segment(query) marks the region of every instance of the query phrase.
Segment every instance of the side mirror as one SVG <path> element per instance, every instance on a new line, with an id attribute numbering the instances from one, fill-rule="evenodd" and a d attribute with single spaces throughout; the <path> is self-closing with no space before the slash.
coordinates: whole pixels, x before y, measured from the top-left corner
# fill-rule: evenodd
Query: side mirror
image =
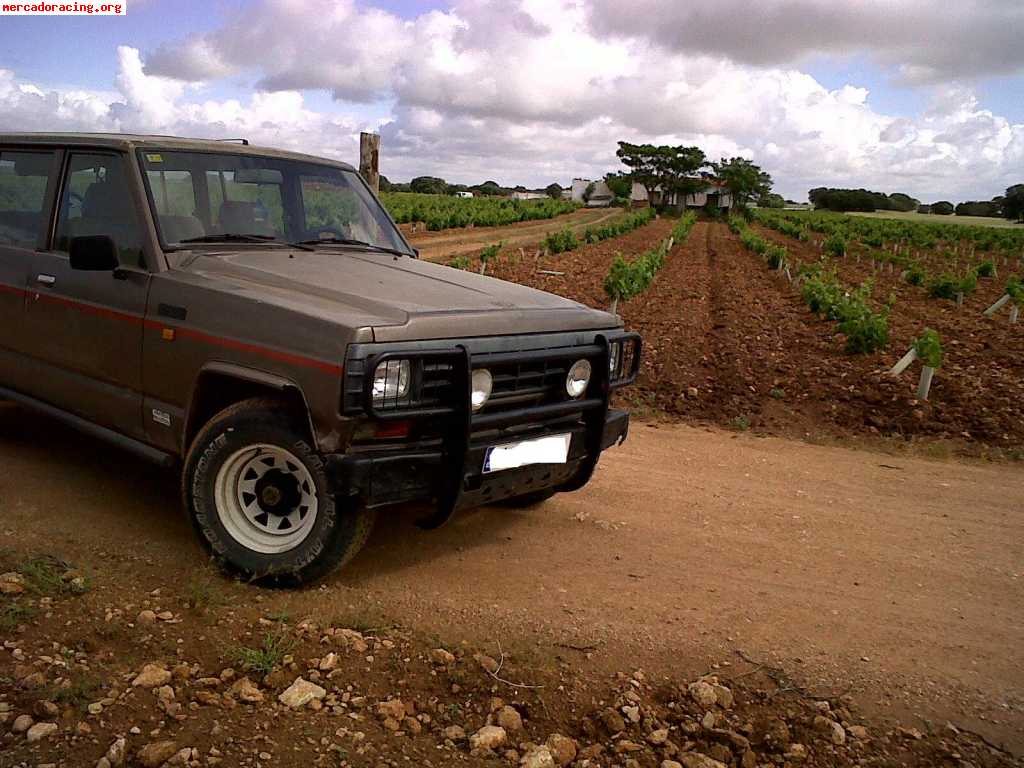
<path id="1" fill-rule="evenodd" d="M 120 266 L 117 244 L 112 238 L 106 235 L 96 235 L 92 236 L 81 236 L 72 238 L 69 249 L 70 265 L 73 270 L 115 272 Z"/>

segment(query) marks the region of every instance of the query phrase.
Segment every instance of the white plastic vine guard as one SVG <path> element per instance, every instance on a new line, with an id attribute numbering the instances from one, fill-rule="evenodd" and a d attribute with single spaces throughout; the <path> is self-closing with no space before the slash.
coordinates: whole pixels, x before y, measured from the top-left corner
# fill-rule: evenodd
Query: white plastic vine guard
<path id="1" fill-rule="evenodd" d="M 907 369 L 918 357 L 916 350 L 917 349 L 911 348 L 893 367 L 889 372 L 890 375 L 897 376 Z"/>
<path id="2" fill-rule="evenodd" d="M 986 316 L 992 316 L 1011 300 L 1009 294 L 1004 294 L 1003 296 L 982 313 Z"/>
<path id="3" fill-rule="evenodd" d="M 927 366 L 923 366 L 919 380 L 917 394 L 917 400 L 927 400 L 935 370 L 934 368 Z"/>

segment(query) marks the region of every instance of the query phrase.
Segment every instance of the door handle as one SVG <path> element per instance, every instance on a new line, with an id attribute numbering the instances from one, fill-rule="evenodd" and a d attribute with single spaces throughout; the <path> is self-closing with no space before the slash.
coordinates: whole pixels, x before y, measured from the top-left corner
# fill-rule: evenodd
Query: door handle
<path id="1" fill-rule="evenodd" d="M 40 283 L 44 285 L 51 286 L 55 284 L 56 280 L 55 276 L 47 274 L 39 274 L 36 279 L 38 283 Z"/>

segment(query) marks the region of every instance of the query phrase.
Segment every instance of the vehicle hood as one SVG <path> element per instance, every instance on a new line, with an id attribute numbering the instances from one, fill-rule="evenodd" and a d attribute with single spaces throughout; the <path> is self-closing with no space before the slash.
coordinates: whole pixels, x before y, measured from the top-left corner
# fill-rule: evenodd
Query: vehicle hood
<path id="1" fill-rule="evenodd" d="M 564 298 L 506 281 L 408 257 L 338 248 L 309 251 L 263 248 L 192 252 L 192 258 L 182 258 L 177 268 L 220 282 L 224 289 L 247 294 L 270 303 L 282 302 L 352 328 L 371 327 L 375 341 L 388 341 L 613 328 L 619 325 L 617 317 Z"/>

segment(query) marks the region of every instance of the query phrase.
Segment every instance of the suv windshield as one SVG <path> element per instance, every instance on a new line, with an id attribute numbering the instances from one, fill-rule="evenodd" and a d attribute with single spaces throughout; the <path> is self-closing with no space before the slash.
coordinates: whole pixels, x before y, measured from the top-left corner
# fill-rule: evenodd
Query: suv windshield
<path id="1" fill-rule="evenodd" d="M 201 242 L 296 242 L 311 241 L 360 243 L 373 247 L 412 253 L 381 206 L 355 172 L 324 164 L 243 154 L 142 150 L 139 154 L 162 241 L 167 246 Z"/>

